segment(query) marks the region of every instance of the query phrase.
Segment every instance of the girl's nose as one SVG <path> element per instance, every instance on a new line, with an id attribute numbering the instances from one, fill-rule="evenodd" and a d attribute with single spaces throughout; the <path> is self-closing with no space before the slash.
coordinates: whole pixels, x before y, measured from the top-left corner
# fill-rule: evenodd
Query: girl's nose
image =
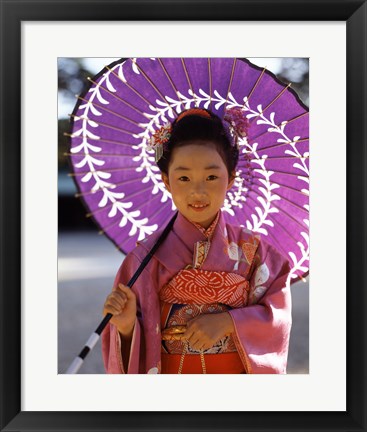
<path id="1" fill-rule="evenodd" d="M 191 194 L 194 195 L 206 195 L 206 188 L 204 183 L 200 182 L 201 183 L 195 183 L 192 185 Z"/>

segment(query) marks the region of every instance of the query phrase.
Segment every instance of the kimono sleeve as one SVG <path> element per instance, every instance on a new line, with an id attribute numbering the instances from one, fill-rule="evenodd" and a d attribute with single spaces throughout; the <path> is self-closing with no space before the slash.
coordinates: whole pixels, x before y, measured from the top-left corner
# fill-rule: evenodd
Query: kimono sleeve
<path id="1" fill-rule="evenodd" d="M 139 364 L 141 355 L 144 350 L 142 334 L 142 324 L 137 316 L 134 327 L 131 344 L 128 367 L 127 372 L 124 369 L 121 352 L 124 348 L 122 340 L 116 327 L 112 323 L 108 323 L 102 334 L 102 354 L 105 370 L 109 374 L 139 373 Z M 113 287 L 120 283 L 127 284 L 140 264 L 138 259 L 133 253 L 129 253 L 125 258 L 115 278 Z M 139 285 L 144 284 L 144 271 L 132 288 L 137 297 L 138 315 L 139 313 Z"/>
<path id="2" fill-rule="evenodd" d="M 233 335 L 236 346 L 243 363 L 248 373 L 259 374 L 285 374 L 286 370 L 291 326 L 291 299 L 289 281 L 288 277 L 290 269 L 288 261 L 272 246 L 261 240 L 255 257 L 254 266 L 250 280 L 249 305 L 243 308 L 233 309 L 229 312 L 233 320 L 235 329 Z"/>

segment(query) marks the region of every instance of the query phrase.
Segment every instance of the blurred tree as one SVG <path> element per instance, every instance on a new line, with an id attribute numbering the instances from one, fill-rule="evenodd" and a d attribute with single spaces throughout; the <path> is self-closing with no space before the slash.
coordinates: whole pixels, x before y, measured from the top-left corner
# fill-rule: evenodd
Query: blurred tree
<path id="1" fill-rule="evenodd" d="M 76 96 L 86 91 L 89 85 L 88 76 L 94 76 L 95 74 L 84 67 L 83 60 L 82 58 L 58 58 L 58 87 L 59 109 L 58 132 L 58 156 L 59 170 L 64 171 L 68 171 L 69 169 L 67 157 L 65 154 L 68 150 L 69 146 L 69 138 L 63 134 L 70 132 L 70 120 L 68 117 L 72 110 L 68 112 L 64 112 L 64 106 L 68 107 L 69 106 L 73 107 L 76 103 Z"/>
<path id="2" fill-rule="evenodd" d="M 295 90 L 302 102 L 308 107 L 309 105 L 309 58 L 283 58 L 281 64 L 281 70 L 279 74 L 277 74 L 278 79 L 286 84 L 292 83 L 291 87 Z"/>
<path id="3" fill-rule="evenodd" d="M 79 94 L 85 90 L 89 85 L 87 78 L 95 74 L 90 71 L 84 68 L 83 58 L 58 58 L 58 87 L 60 96 L 66 99 L 71 99 L 75 101 L 75 94 Z"/>
<path id="4" fill-rule="evenodd" d="M 59 119 L 58 122 L 58 158 L 59 170 L 63 170 L 68 169 L 67 155 L 66 157 L 65 154 L 68 150 L 69 144 L 69 137 L 64 135 L 65 132 L 70 133 L 70 121 L 67 119 Z"/>

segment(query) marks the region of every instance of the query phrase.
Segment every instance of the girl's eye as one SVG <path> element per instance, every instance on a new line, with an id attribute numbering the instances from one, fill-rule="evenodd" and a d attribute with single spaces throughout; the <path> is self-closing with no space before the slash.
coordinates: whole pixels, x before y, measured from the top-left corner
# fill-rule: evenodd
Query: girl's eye
<path id="1" fill-rule="evenodd" d="M 186 176 L 181 176 L 179 179 L 179 181 L 183 181 L 184 182 L 189 181 L 189 178 Z"/>
<path id="2" fill-rule="evenodd" d="M 207 179 L 210 181 L 216 180 L 218 177 L 214 175 L 209 175 Z"/>

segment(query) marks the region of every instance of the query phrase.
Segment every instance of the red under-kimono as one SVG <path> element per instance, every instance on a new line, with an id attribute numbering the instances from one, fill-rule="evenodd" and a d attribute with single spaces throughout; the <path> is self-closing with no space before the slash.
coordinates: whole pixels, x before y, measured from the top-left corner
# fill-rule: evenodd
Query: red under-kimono
<path id="1" fill-rule="evenodd" d="M 172 230 L 133 286 L 138 301 L 138 312 L 131 343 L 128 369 L 124 369 L 121 353 L 121 340 L 115 325 L 109 324 L 102 334 L 102 354 L 107 373 L 210 373 L 285 374 L 286 369 L 291 322 L 291 301 L 288 274 L 290 269 L 288 262 L 278 251 L 257 235 L 244 228 L 227 224 L 220 211 L 214 223 L 206 230 L 178 214 Z M 235 331 L 217 342 L 213 347 L 201 353 L 192 349 L 189 345 L 177 340 L 162 340 L 162 330 L 172 326 L 185 324 L 189 320 L 201 313 L 219 313 L 227 310 L 233 320 Z M 126 284 L 161 233 L 155 233 L 140 243 L 124 260 L 116 276 L 115 285 L 120 282 Z"/>

